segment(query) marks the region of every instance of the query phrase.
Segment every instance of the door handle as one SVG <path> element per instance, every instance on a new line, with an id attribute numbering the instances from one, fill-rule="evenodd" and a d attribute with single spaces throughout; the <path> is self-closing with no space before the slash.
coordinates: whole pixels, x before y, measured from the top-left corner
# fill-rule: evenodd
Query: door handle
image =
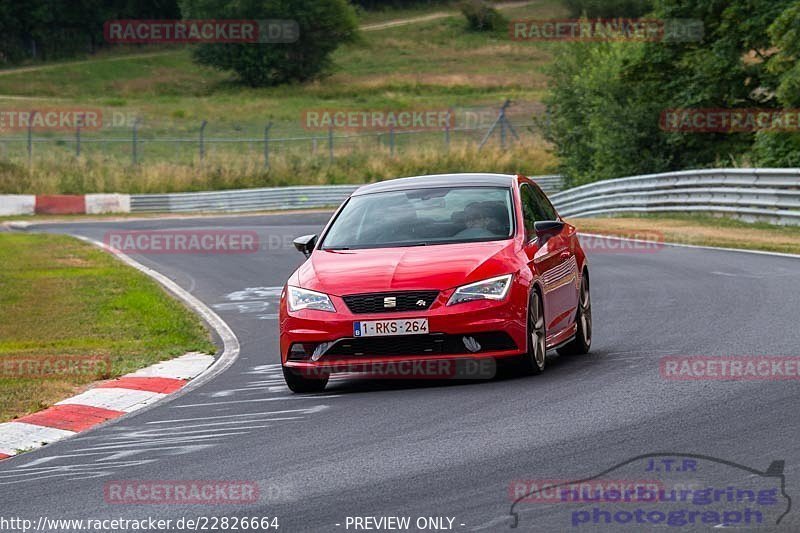
<path id="1" fill-rule="evenodd" d="M 571 254 L 569 251 L 562 251 L 560 255 L 560 259 L 565 260 L 570 258 Z"/>

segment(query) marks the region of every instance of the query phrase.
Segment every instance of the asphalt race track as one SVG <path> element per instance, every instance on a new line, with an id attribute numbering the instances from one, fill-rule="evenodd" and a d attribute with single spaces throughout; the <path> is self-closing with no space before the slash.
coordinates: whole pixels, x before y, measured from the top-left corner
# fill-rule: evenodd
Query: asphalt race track
<path id="1" fill-rule="evenodd" d="M 256 254 L 166 254 L 132 255 L 136 260 L 163 273 L 211 307 L 229 324 L 241 342 L 241 355 L 225 373 L 169 403 L 0 464 L 0 498 L 4 516 L 94 519 L 117 518 L 224 516 L 278 516 L 281 531 L 344 531 L 347 516 L 454 517 L 455 531 L 503 531 L 511 528 L 509 484 L 519 479 L 582 479 L 643 453 L 701 454 L 764 470 L 775 460 L 785 460 L 786 493 L 800 496 L 800 423 L 796 414 L 800 394 L 799 381 L 672 381 L 661 378 L 658 360 L 665 356 L 800 355 L 800 259 L 700 249 L 666 247 L 656 252 L 590 253 L 595 338 L 591 356 L 566 358 L 551 354 L 547 372 L 536 378 L 500 378 L 487 382 L 404 382 L 333 380 L 323 395 L 291 395 L 283 382 L 279 366 L 276 309 L 280 287 L 304 258 L 290 246 L 293 236 L 317 232 L 328 218 L 324 213 L 196 219 L 175 219 L 40 226 L 43 231 L 78 234 L 102 241 L 107 231 L 191 228 L 257 230 L 263 248 Z M 261 487 L 260 503 L 246 506 L 108 505 L 102 493 L 108 480 L 255 480 Z M 574 527 L 559 507 L 520 506 L 519 531 L 619 531 L 619 527 Z M 780 525 L 764 524 L 759 530 L 800 531 L 797 498 Z"/>

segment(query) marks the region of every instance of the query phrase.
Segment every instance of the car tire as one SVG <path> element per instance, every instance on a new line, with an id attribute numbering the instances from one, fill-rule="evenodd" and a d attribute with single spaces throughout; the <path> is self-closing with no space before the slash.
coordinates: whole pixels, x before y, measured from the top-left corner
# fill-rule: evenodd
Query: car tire
<path id="1" fill-rule="evenodd" d="M 591 302 L 590 287 L 588 273 L 584 271 L 582 278 L 579 296 L 579 302 L 576 317 L 577 331 L 574 339 L 557 350 L 558 354 L 567 356 L 574 355 L 581 355 L 589 353 L 591 347 L 592 333 L 592 325 Z"/>
<path id="2" fill-rule="evenodd" d="M 535 288 L 531 293 L 528 314 L 528 347 L 527 352 L 522 359 L 522 369 L 525 374 L 530 375 L 538 375 L 545 371 L 546 363 L 546 327 L 543 300 L 539 291 Z"/>
<path id="3" fill-rule="evenodd" d="M 305 393 L 322 392 L 325 388 L 328 382 L 329 376 L 310 378 L 306 378 L 299 375 L 293 371 L 283 366 L 282 368 L 285 381 L 289 389 L 295 393 Z"/>

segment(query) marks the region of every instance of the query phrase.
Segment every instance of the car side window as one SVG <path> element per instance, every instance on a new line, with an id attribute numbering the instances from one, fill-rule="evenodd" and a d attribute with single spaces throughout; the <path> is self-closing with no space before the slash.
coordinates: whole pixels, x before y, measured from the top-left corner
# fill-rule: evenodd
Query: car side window
<path id="1" fill-rule="evenodd" d="M 542 215 L 538 207 L 535 197 L 533 189 L 529 184 L 522 184 L 520 190 L 524 223 L 525 230 L 528 239 L 531 239 L 535 233 L 535 222 L 543 220 Z"/>
<path id="2" fill-rule="evenodd" d="M 556 212 L 552 205 L 544 194 L 539 189 L 532 187 L 528 187 L 531 189 L 539 209 L 538 208 L 538 213 L 540 213 L 543 218 L 540 220 L 557 220 L 558 217 Z"/>

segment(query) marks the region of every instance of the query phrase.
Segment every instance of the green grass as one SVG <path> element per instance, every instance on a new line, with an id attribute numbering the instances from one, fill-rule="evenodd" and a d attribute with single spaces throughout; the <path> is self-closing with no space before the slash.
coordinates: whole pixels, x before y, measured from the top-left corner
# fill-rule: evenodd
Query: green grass
<path id="1" fill-rule="evenodd" d="M 455 9 L 451 17 L 364 33 L 359 42 L 339 48 L 333 57 L 337 69 L 328 77 L 308 84 L 256 89 L 238 85 L 230 74 L 194 64 L 189 49 L 138 48 L 139 57 L 126 47 L 117 58 L 109 51 L 91 62 L 53 64 L 42 70 L 0 73 L 0 94 L 33 99 L 2 102 L 6 108 L 23 110 L 82 106 L 102 109 L 107 125 L 100 131 L 83 131 L 81 157 L 76 160 L 74 131 L 36 133 L 32 165 L 29 169 L 25 131 L 0 132 L 0 193 L 154 192 L 284 184 L 360 182 L 393 177 L 400 173 L 425 171 L 425 164 L 440 171 L 482 170 L 472 167 L 475 156 L 458 159 L 442 150 L 442 133 L 400 138 L 400 157 L 413 160 L 404 165 L 389 160 L 388 150 L 378 148 L 377 135 L 356 141 L 337 141 L 337 157 L 347 158 L 326 169 L 326 132 L 305 130 L 302 120 L 304 110 L 349 110 L 454 109 L 458 126 L 466 125 L 467 109 L 486 108 L 482 127 L 487 128 L 500 104 L 508 97 L 516 101 L 508 115 L 516 125 L 530 123 L 546 89 L 545 66 L 554 59 L 549 44 L 511 42 L 506 32 L 480 33 L 466 31 L 464 19 Z M 537 0 L 523 7 L 503 10 L 508 18 L 564 16 L 560 0 Z M 271 138 L 319 136 L 316 158 L 309 139 L 272 145 L 273 167 L 267 174 L 261 161 L 263 130 L 272 121 Z M 402 12 L 382 12 L 369 22 L 443 11 L 442 5 Z M 131 125 L 133 117 L 140 117 L 139 168 L 132 168 Z M 534 163 L 542 157 L 525 157 L 522 150 L 517 170 L 533 173 L 550 171 Z M 199 126 L 206 119 L 207 161 L 201 165 L 198 155 Z M 537 154 L 546 149 L 538 134 L 523 137 L 528 150 Z M 213 143 L 214 138 L 248 138 L 254 140 L 240 143 Z M 166 137 L 180 137 L 193 142 L 170 143 L 153 140 Z M 89 142 L 102 139 L 115 139 L 120 142 Z M 112 116 L 126 119 L 111 125 Z"/>
<path id="2" fill-rule="evenodd" d="M 39 71 L 0 75 L 0 94 L 51 98 L 60 105 L 67 103 L 98 105 L 143 115 L 145 122 L 168 122 L 171 128 L 194 128 L 203 118 L 212 123 L 264 123 L 269 120 L 298 124 L 301 110 L 321 106 L 360 108 L 496 104 L 507 96 L 527 101 L 538 101 L 546 81 L 540 69 L 553 59 L 545 44 L 511 42 L 505 33 L 491 34 L 467 32 L 462 16 L 363 33 L 360 43 L 340 47 L 333 56 L 337 69 L 331 76 L 319 82 L 274 88 L 253 89 L 237 85 L 229 74 L 193 64 L 188 48 L 143 58 L 130 57 L 112 61 L 105 57 L 89 63 L 59 65 Z M 507 15 L 547 17 L 564 13 L 557 0 L 541 0 L 526 7 L 509 10 Z M 442 11 L 437 5 L 427 11 Z"/>
<path id="3" fill-rule="evenodd" d="M 97 248 L 67 236 L 0 233 L 0 365 L 5 360 L 76 357 L 109 357 L 111 371 L 88 375 L 74 375 L 43 379 L 6 376 L 0 377 L 0 422 L 42 409 L 75 392 L 92 381 L 117 377 L 148 365 L 192 351 L 214 353 L 215 349 L 198 318 L 150 279 Z"/>

